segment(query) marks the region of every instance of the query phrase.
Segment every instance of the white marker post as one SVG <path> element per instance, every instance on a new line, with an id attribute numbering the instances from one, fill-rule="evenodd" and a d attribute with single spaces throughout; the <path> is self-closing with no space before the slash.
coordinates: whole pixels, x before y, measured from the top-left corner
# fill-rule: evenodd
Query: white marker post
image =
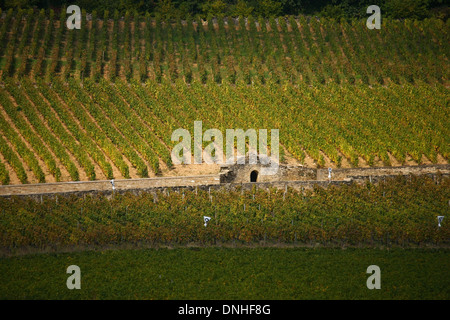
<path id="1" fill-rule="evenodd" d="M 439 216 L 437 217 L 438 219 L 438 227 L 441 227 L 441 223 L 444 217 L 445 216 Z"/>
<path id="2" fill-rule="evenodd" d="M 332 168 L 328 168 L 328 177 L 330 183 L 331 181 L 331 176 Z"/>

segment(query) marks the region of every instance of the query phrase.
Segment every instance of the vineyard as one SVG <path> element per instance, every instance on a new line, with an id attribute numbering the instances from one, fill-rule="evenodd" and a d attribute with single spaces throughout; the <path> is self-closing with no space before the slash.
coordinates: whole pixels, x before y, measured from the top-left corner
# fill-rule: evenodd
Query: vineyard
<path id="1" fill-rule="evenodd" d="M 347 246 L 447 246 L 450 238 L 448 222 L 438 227 L 437 216 L 448 214 L 448 201 L 450 197 L 449 178 L 432 179 L 425 177 L 401 177 L 376 184 L 331 187 L 327 189 L 317 188 L 313 191 L 298 192 L 291 189 L 284 190 L 272 189 L 267 191 L 262 189 L 226 191 L 221 189 L 215 190 L 169 191 L 151 193 L 114 195 L 112 199 L 106 196 L 43 197 L 40 201 L 25 198 L 1 199 L 0 247 L 3 254 L 14 253 L 28 248 L 32 250 L 61 250 L 65 248 L 131 244 L 138 245 L 161 246 L 195 244 L 199 245 L 281 243 L 285 244 Z M 204 215 L 212 218 L 205 227 L 203 219 Z"/>
<path id="2" fill-rule="evenodd" d="M 129 82 L 118 80 L 113 84 L 102 79 L 98 83 L 89 78 L 83 81 L 54 79 L 50 85 L 39 79 L 32 79 L 5 79 L 0 92 L 2 140 L 1 151 L 4 161 L 1 172 L 2 184 L 8 184 L 11 178 L 17 183 L 147 177 L 168 171 L 172 166 L 170 154 L 173 144 L 170 133 L 177 128 L 186 128 L 192 132 L 194 121 L 203 118 L 203 128 L 218 128 L 224 132 L 226 128 L 280 128 L 281 158 L 287 153 L 304 163 L 307 158 L 312 158 L 318 166 L 332 165 L 337 166 L 382 165 L 405 164 L 410 157 L 416 164 L 446 161 L 449 156 L 448 102 L 446 88 L 442 86 L 393 85 L 370 88 L 363 85 L 331 85 L 315 87 L 298 86 L 259 85 L 218 86 L 212 83 L 204 85 L 200 83 L 157 84 L 150 82 L 143 85 L 133 80 Z"/>
<path id="3" fill-rule="evenodd" d="M 35 9 L 0 9 L 0 182 L 2 190 L 17 188 L 19 195 L 0 196 L 0 289 L 0 299 L 108 299 L 246 299 L 336 299 L 404 299 L 413 298 L 448 299 L 448 267 L 450 178 L 437 169 L 430 177 L 422 166 L 417 176 L 408 171 L 413 165 L 450 163 L 449 53 L 449 19 L 395 20 L 383 15 L 381 29 L 368 29 L 365 19 L 338 19 L 300 15 L 274 18 L 244 17 L 165 19 L 165 15 L 110 11 L 82 13 L 81 29 L 68 29 L 66 8 Z M 223 185 L 218 177 L 219 165 L 177 165 L 170 155 L 178 141 L 172 141 L 172 132 L 183 127 L 194 137 L 194 121 L 202 121 L 202 133 L 216 128 L 225 136 L 226 129 L 279 129 L 280 160 L 286 167 L 329 173 L 326 168 L 384 167 L 383 179 L 360 179 L 358 183 L 323 177 L 321 186 L 277 189 L 272 181 L 260 189 L 257 183 Z M 172 184 L 139 192 L 129 179 L 174 176 L 173 180 L 191 178 L 190 188 L 172 188 Z M 77 193 L 56 194 L 49 183 L 102 180 L 122 179 L 115 190 L 114 181 L 81 182 L 88 188 Z M 365 270 L 374 263 L 383 269 L 382 290 L 367 290 Z M 67 265 L 79 265 L 83 270 L 83 290 L 67 290 Z M 205 187 L 204 174 L 209 174 L 220 188 Z M 46 191 L 32 197 L 24 196 L 27 187 Z M 401 165 L 402 176 L 385 173 Z M 99 192 L 98 184 L 108 185 L 107 192 Z M 211 143 L 202 141 L 203 150 Z"/>
<path id="4" fill-rule="evenodd" d="M 384 19 L 381 30 L 369 30 L 364 21 L 338 22 L 332 19 L 319 19 L 304 16 L 272 19 L 245 17 L 204 20 L 195 19 L 168 21 L 127 12 L 123 17 L 105 11 L 103 16 L 93 12 L 88 20 L 84 11 L 81 29 L 70 30 L 66 26 L 67 16 L 64 9 L 58 18 L 53 11 L 11 10 L 3 13 L 0 30 L 2 77 L 26 77 L 50 79 L 57 76 L 63 79 L 73 78 L 80 80 L 91 78 L 97 81 L 102 78 L 114 81 L 118 78 L 133 79 L 143 82 L 149 79 L 158 83 L 165 80 L 173 82 L 180 78 L 187 83 L 193 82 L 227 84 L 243 83 L 248 84 L 273 82 L 294 84 L 362 83 L 366 84 L 413 83 L 420 81 L 427 83 L 444 83 L 448 80 L 449 22 L 436 19 L 421 21 L 400 21 Z"/>
<path id="5" fill-rule="evenodd" d="M 138 178 L 170 173 L 173 168 L 170 153 L 175 143 L 171 141 L 171 133 L 178 128 L 193 130 L 194 121 L 203 120 L 203 129 L 216 128 L 223 132 L 229 128 L 280 129 L 281 159 L 318 167 L 385 166 L 405 164 L 447 163 L 449 156 L 448 60 L 449 46 L 448 24 L 440 20 L 409 21 L 383 20 L 382 30 L 369 30 L 363 21 L 339 22 L 302 16 L 272 19 L 237 18 L 169 21 L 128 13 L 123 17 L 107 12 L 100 16 L 93 12 L 90 19 L 83 19 L 82 28 L 71 30 L 64 25 L 67 18 L 64 9 L 58 18 L 53 11 L 11 10 L 1 13 L 0 26 L 0 179 L 2 184 L 35 183 L 84 180 Z"/>

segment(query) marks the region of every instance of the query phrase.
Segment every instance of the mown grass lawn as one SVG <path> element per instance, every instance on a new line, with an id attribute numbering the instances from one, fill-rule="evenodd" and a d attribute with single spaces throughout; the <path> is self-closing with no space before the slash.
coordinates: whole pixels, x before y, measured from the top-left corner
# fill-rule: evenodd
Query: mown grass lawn
<path id="1" fill-rule="evenodd" d="M 378 249 L 284 248 L 226 248 L 210 247 L 205 248 L 150 249 L 93 251 L 52 254 L 40 254 L 0 259 L 0 299 L 6 299 L 446 299 L 450 299 L 450 249 Z M 81 290 L 69 290 L 65 283 L 69 276 L 66 272 L 68 265 L 78 265 L 81 270 Z M 381 270 L 381 290 L 369 290 L 365 284 L 369 276 L 366 272 L 368 265 L 378 265 Z"/>

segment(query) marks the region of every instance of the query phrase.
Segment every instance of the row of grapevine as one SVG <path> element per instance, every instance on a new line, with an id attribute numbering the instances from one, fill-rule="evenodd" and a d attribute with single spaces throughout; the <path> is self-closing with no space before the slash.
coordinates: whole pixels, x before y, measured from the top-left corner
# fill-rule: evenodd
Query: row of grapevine
<path id="1" fill-rule="evenodd" d="M 24 168 L 21 161 L 13 150 L 7 143 L 1 135 L 0 137 L 0 151 L 5 159 L 14 170 L 16 173 L 21 183 L 24 184 L 28 183 L 28 177 Z M 3 178 L 2 184 L 4 182 L 8 182 L 9 184 L 9 179 Z M 7 169 L 3 169 L 1 170 L 5 170 Z"/>
<path id="2" fill-rule="evenodd" d="M 39 183 L 45 183 L 45 175 L 42 169 L 39 164 L 38 160 L 36 159 L 34 151 L 29 149 L 25 143 L 21 139 L 19 135 L 12 129 L 4 118 L 0 115 L 0 126 L 5 129 L 2 130 L 5 137 L 14 147 L 16 151 L 31 169 L 36 178 Z"/>
<path id="3" fill-rule="evenodd" d="M 84 132 L 72 118 L 68 111 L 68 109 L 58 100 L 56 96 L 51 93 L 46 86 L 41 84 L 39 90 L 47 100 L 53 110 L 54 110 L 61 121 L 70 132 L 73 137 L 82 145 L 84 149 L 100 167 L 107 179 L 112 179 L 113 177 L 112 167 L 92 139 L 88 134 Z M 31 84 L 25 78 L 22 83 L 30 85 L 26 85 L 27 88 L 32 88 Z"/>
<path id="4" fill-rule="evenodd" d="M 129 106 L 126 108 L 136 112 L 134 114 L 125 109 L 124 114 L 128 114 L 130 122 L 134 123 L 138 126 L 137 129 L 143 134 L 145 134 L 145 138 L 152 148 L 152 149 L 156 151 L 158 155 L 168 166 L 170 168 L 172 164 L 169 149 L 171 142 L 170 138 L 171 134 L 167 127 L 161 125 L 161 122 L 151 114 L 149 108 L 141 101 L 138 98 L 130 89 L 131 84 L 129 85 L 123 82 L 118 82 L 115 87 L 126 101 Z M 147 128 L 147 127 L 151 128 L 151 133 Z"/>
<path id="5" fill-rule="evenodd" d="M 10 181 L 10 177 L 6 167 L 4 163 L 2 162 L 0 162 L 0 181 L 2 185 L 8 185 Z"/>
<path id="6" fill-rule="evenodd" d="M 0 98 L 1 104 L 5 110 L 11 120 L 24 138 L 32 147 L 34 152 L 44 161 L 49 172 L 54 176 L 56 181 L 60 181 L 61 176 L 61 172 L 52 154 L 48 150 L 41 140 L 32 129 L 28 124 L 23 117 L 19 116 L 14 110 L 18 110 L 14 106 L 12 102 L 8 97 L 5 92 L 0 92 Z M 9 124 L 5 124 L 4 130 L 8 130 Z"/>
<path id="7" fill-rule="evenodd" d="M 95 11 L 91 21 L 84 20 L 81 30 L 66 30 L 64 20 L 67 16 L 62 12 L 58 22 L 51 10 L 48 16 L 41 10 L 37 16 L 30 11 L 8 12 L 5 18 L 1 19 L 0 38 L 4 48 L 0 53 L 4 60 L 2 77 L 18 75 L 51 76 L 57 70 L 65 78 L 72 76 L 82 79 L 92 77 L 97 81 L 103 77 L 113 80 L 117 77 L 142 81 L 152 78 L 159 82 L 164 78 L 173 81 L 181 77 L 188 83 L 195 79 L 204 83 L 208 81 L 221 84 L 225 79 L 231 83 L 242 82 L 247 84 L 286 81 L 293 84 L 304 82 L 308 84 L 342 83 L 385 84 L 387 80 L 397 83 L 413 83 L 417 80 L 428 82 L 445 82 L 448 77 L 447 68 L 439 67 L 448 65 L 446 46 L 448 39 L 447 25 L 440 20 L 428 20 L 417 22 L 383 20 L 382 30 L 369 30 L 362 21 L 338 22 L 328 19 L 312 19 L 302 16 L 266 20 L 240 17 L 236 23 L 233 19 L 208 20 L 206 24 L 188 19 L 185 23 L 139 17 L 135 14 L 127 13 L 122 21 L 117 11 L 109 19 L 109 13 L 105 12 L 100 21 Z M 60 71 L 58 65 L 64 66 Z"/>
<path id="8" fill-rule="evenodd" d="M 155 173 L 159 172 L 159 164 L 158 159 L 148 145 L 148 143 L 142 136 L 140 131 L 136 130 L 135 123 L 131 123 L 127 120 L 126 115 L 121 112 L 118 108 L 123 102 L 109 90 L 110 83 L 106 82 L 100 83 L 103 85 L 97 85 L 91 81 L 86 81 L 84 87 L 83 87 L 96 103 L 100 104 L 102 110 L 111 122 L 115 125 L 131 144 L 140 154 L 144 159 L 150 163 Z M 144 170 L 147 170 L 146 164 Z M 147 173 L 143 173 L 143 175 L 147 175 Z"/>
<path id="9" fill-rule="evenodd" d="M 130 178 L 128 160 L 142 178 L 148 176 L 148 168 L 158 174 L 161 162 L 172 167 L 170 152 L 174 145 L 170 137 L 176 128 L 188 129 L 193 135 L 194 121 L 203 121 L 203 131 L 217 127 L 224 135 L 227 129 L 280 129 L 281 159 L 285 150 L 302 162 L 308 154 L 319 166 L 324 166 L 327 158 L 338 168 L 344 159 L 354 166 L 359 166 L 360 157 L 370 166 L 382 164 L 388 167 L 393 159 L 405 164 L 409 156 L 418 164 L 428 160 L 437 164 L 440 154 L 447 162 L 449 157 L 449 131 L 446 121 L 448 115 L 446 86 L 418 84 L 367 87 L 363 85 L 334 84 L 324 87 L 297 86 L 269 84 L 248 86 L 242 83 L 234 86 L 194 83 L 188 85 L 178 78 L 175 84 L 165 80 L 160 84 L 149 82 L 143 85 L 137 81 L 112 83 L 102 80 L 98 83 L 89 79 L 81 83 L 72 78 L 67 84 L 56 78 L 50 87 L 45 81 L 24 79 L 19 82 L 8 79 L 0 93 L 1 106 L 5 113 L 1 132 L 35 175 L 38 181 L 43 181 L 45 169 L 60 181 L 62 166 L 68 171 L 72 180 L 79 180 L 78 164 L 90 179 L 95 179 L 99 168 L 107 179 L 113 178 L 113 164 L 120 172 L 122 177 Z M 39 168 L 39 160 L 43 161 L 45 167 Z M 8 117 L 13 125 L 9 126 Z"/>
<path id="10" fill-rule="evenodd" d="M 302 192 L 291 189 L 281 190 L 277 189 L 229 190 L 170 190 L 135 195 L 128 193 L 114 195 L 111 199 L 105 196 L 69 197 L 44 197 L 39 201 L 24 198 L 0 199 L 3 212 L 0 219 L 0 246 L 5 251 L 29 246 L 44 248 L 48 246 L 113 245 L 128 243 L 150 243 L 160 245 L 198 243 L 210 244 L 219 243 L 256 243 L 260 241 L 290 243 L 318 243 L 340 245 L 391 245 L 415 246 L 425 244 L 448 245 L 450 226 L 445 221 L 438 227 L 437 216 L 447 213 L 450 179 L 441 177 L 398 177 L 377 185 L 369 184 L 365 186 L 356 185 L 315 189 Z M 212 218 L 205 228 L 202 216 L 208 216 Z"/>
<path id="11" fill-rule="evenodd" d="M 154 172 L 157 173 L 160 171 L 159 164 L 159 160 L 160 156 L 170 167 L 170 157 L 169 150 L 160 141 L 158 137 L 153 130 L 157 129 L 151 127 L 146 123 L 133 111 L 137 106 L 123 99 L 123 98 L 118 91 L 124 92 L 125 88 L 123 86 L 121 90 L 117 90 L 116 86 L 112 87 L 109 83 L 103 82 L 102 85 L 102 91 L 108 94 L 108 97 L 114 102 L 115 106 L 134 130 L 139 133 L 141 142 L 141 144 L 146 143 L 150 147 L 147 152 L 148 157 L 147 160 L 151 165 Z"/>
<path id="12" fill-rule="evenodd" d="M 39 114 L 33 106 L 24 95 L 22 91 L 13 83 L 7 83 L 6 87 L 15 100 L 18 105 L 20 105 L 20 110 L 34 129 L 55 154 L 68 171 L 71 179 L 75 181 L 79 180 L 79 173 L 77 168 L 70 158 L 65 148 L 50 129 L 44 123 L 39 116 Z M 12 119 L 19 118 L 18 110 L 13 108 L 7 108 L 3 106 L 8 114 Z M 36 100 L 41 101 L 41 98 Z"/>
<path id="13" fill-rule="evenodd" d="M 77 141 L 66 129 L 56 116 L 47 103 L 36 89 L 31 85 L 26 85 L 22 86 L 22 90 L 18 90 L 16 86 L 10 84 L 7 88 L 8 88 L 16 100 L 21 106 L 24 99 L 23 94 L 24 89 L 30 98 L 31 102 L 39 111 L 46 120 L 46 122 L 50 129 L 57 135 L 63 146 L 64 146 L 73 154 L 77 161 L 83 168 L 89 180 L 95 180 L 96 175 L 93 163 L 86 153 L 84 146 L 80 145 Z"/>
<path id="14" fill-rule="evenodd" d="M 72 80 L 69 82 L 70 86 L 70 90 L 74 92 L 76 99 L 81 102 L 98 124 L 102 130 L 106 133 L 108 137 L 119 149 L 137 170 L 139 177 L 148 177 L 148 169 L 145 163 L 130 145 L 129 141 L 123 135 L 112 123 L 112 121 L 105 114 L 102 107 L 97 104 L 103 101 L 96 101 L 92 100 L 84 89 L 76 81 Z M 124 170 L 128 171 L 124 166 L 122 170 Z"/>
<path id="15" fill-rule="evenodd" d="M 121 174 L 124 178 L 130 178 L 128 166 L 123 159 L 122 153 L 111 141 L 103 131 L 90 117 L 82 104 L 78 101 L 73 93 L 64 86 L 64 84 L 59 81 L 54 81 L 52 88 L 44 88 L 50 93 L 53 89 L 56 95 L 60 97 L 66 105 L 70 106 L 72 110 L 72 114 L 81 125 L 86 132 L 105 153 L 112 161 L 119 170 Z"/>

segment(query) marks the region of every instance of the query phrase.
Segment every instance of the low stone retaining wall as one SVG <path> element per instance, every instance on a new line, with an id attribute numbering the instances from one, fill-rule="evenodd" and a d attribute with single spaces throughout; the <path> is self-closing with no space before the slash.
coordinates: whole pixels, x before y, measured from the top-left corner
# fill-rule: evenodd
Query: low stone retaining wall
<path id="1" fill-rule="evenodd" d="M 0 186 L 0 197 L 20 196 L 67 195 L 106 194 L 133 192 L 131 193 L 154 192 L 160 190 L 203 189 L 203 190 L 224 188 L 229 189 L 241 187 L 246 191 L 254 187 L 266 189 L 275 188 L 283 189 L 290 188 L 301 191 L 314 188 L 314 186 L 326 187 L 334 185 L 347 185 L 355 183 L 377 182 L 401 175 L 427 175 L 434 179 L 439 176 L 450 177 L 450 165 L 427 165 L 429 166 L 406 167 L 366 168 L 336 169 L 332 171 L 332 179 L 328 182 L 328 169 L 317 169 L 318 180 L 274 181 L 229 183 L 224 182 L 221 175 L 212 175 L 135 179 L 114 180 L 114 191 L 111 180 L 79 182 L 70 182 Z"/>
<path id="2" fill-rule="evenodd" d="M 364 176 L 368 177 L 373 176 L 405 175 L 413 174 L 416 175 L 431 174 L 435 173 L 440 172 L 444 174 L 450 173 L 450 164 L 437 164 L 435 165 L 407 166 L 391 167 L 381 167 L 359 168 L 351 168 L 333 169 L 331 175 L 333 180 L 342 180 L 346 178 L 354 177 L 359 176 Z M 328 180 L 328 168 L 322 169 L 317 169 L 317 180 Z"/>
<path id="3" fill-rule="evenodd" d="M 0 186 L 0 196 L 16 195 L 35 194 L 71 193 L 76 192 L 111 191 L 113 191 L 113 185 L 110 180 L 102 180 L 100 181 L 84 181 L 70 182 L 50 183 L 36 184 L 10 185 Z M 146 189 L 168 187 L 178 187 L 208 185 L 220 184 L 220 179 L 219 175 L 204 175 L 202 176 L 168 177 L 162 178 L 130 179 L 113 180 L 115 191 L 139 189 Z"/>

